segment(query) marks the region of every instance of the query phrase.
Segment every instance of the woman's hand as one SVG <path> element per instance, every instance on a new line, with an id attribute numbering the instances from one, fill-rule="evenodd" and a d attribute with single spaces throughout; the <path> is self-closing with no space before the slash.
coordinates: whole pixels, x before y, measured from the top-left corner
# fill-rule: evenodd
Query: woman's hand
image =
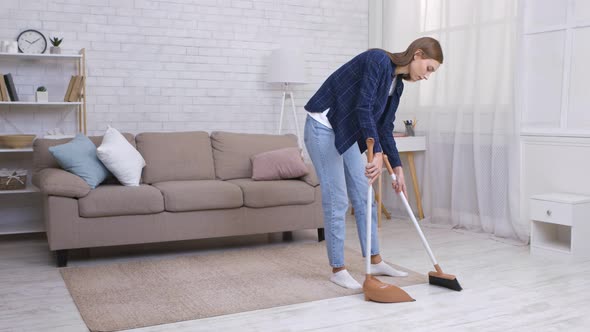
<path id="1" fill-rule="evenodd" d="M 402 167 L 398 165 L 398 167 L 393 168 L 394 173 L 396 176 L 396 181 L 392 181 L 392 186 L 396 193 L 403 192 L 407 199 L 407 194 L 405 180 Z"/>
<path id="2" fill-rule="evenodd" d="M 369 182 L 371 186 L 373 183 L 378 177 L 381 173 L 383 165 L 383 154 L 380 152 L 374 154 L 374 157 L 372 162 L 367 164 L 366 167 L 365 174 L 368 179 L 369 177 Z"/>

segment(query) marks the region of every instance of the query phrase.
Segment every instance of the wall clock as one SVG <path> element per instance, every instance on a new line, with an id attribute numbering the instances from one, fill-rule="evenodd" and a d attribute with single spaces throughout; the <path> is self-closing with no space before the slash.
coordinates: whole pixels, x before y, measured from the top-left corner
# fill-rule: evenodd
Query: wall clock
<path id="1" fill-rule="evenodd" d="M 23 53 L 36 54 L 40 54 L 44 53 L 47 48 L 47 41 L 43 34 L 36 30 L 31 29 L 21 32 L 17 38 L 18 47 L 19 51 Z"/>

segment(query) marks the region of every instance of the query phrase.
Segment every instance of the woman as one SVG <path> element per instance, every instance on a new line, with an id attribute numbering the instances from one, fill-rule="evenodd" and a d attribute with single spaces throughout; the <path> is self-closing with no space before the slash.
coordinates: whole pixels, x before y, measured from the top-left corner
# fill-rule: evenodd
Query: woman
<path id="1" fill-rule="evenodd" d="M 334 72 L 309 101 L 304 108 L 309 112 L 306 120 L 304 138 L 306 147 L 313 163 L 321 184 L 325 233 L 328 256 L 332 271 L 331 281 L 345 288 L 358 289 L 363 287 L 347 272 L 344 262 L 345 219 L 349 198 L 354 208 L 358 234 L 363 255 L 365 254 L 366 194 L 369 185 L 377 179 L 383 167 L 383 152 L 387 155 L 397 177 L 392 186 L 396 192 L 407 192 L 401 162 L 393 136 L 393 123 L 403 89 L 402 79 L 412 82 L 427 79 L 443 62 L 443 54 L 439 42 L 433 38 L 423 37 L 412 42 L 405 52 L 393 53 L 378 49 L 371 49 L 360 54 Z M 376 208 L 373 202 L 371 266 L 371 274 L 404 277 L 407 273 L 399 271 L 384 263 L 380 255 L 376 226 Z M 361 153 L 366 150 L 366 140 L 369 136 L 375 140 L 374 160 L 366 165 Z"/>

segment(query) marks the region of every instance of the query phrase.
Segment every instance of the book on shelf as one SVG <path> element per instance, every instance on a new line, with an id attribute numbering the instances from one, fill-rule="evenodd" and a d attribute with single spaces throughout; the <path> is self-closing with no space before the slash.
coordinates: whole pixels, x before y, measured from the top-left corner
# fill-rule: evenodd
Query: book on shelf
<path id="1" fill-rule="evenodd" d="M 77 101 L 80 101 L 83 96 L 85 83 L 85 76 L 81 76 L 80 84 L 78 89 L 76 90 L 77 92 Z"/>
<path id="2" fill-rule="evenodd" d="M 8 93 L 11 101 L 19 101 L 15 86 L 12 77 L 13 76 L 9 73 L 4 75 L 4 80 L 7 87 Z"/>
<path id="3" fill-rule="evenodd" d="M 6 84 L 4 80 L 4 76 L 1 72 L 0 74 L 0 101 L 11 101 L 9 96 Z"/>
<path id="4" fill-rule="evenodd" d="M 81 75 L 76 75 L 74 81 L 72 88 L 68 97 L 68 101 L 71 102 L 76 102 L 80 100 L 82 96 L 82 92 L 85 78 Z"/>
<path id="5" fill-rule="evenodd" d="M 76 79 L 76 76 L 74 75 L 72 75 L 67 88 L 64 98 L 63 102 L 67 102 L 69 101 L 69 97 L 71 93 L 73 87 Z"/>

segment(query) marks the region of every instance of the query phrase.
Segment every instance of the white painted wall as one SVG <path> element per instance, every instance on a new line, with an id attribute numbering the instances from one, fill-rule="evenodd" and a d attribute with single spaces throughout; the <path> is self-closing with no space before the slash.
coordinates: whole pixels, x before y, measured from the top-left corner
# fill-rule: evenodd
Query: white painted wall
<path id="1" fill-rule="evenodd" d="M 368 2 L 351 0 L 70 0 L 1 0 L 0 5 L 0 40 L 15 40 L 20 32 L 27 29 L 39 29 L 47 38 L 55 36 L 64 37 L 62 51 L 73 53 L 85 47 L 87 55 L 88 134 L 101 135 L 109 124 L 124 132 L 214 130 L 260 133 L 277 133 L 282 87 L 269 85 L 265 79 L 271 50 L 282 46 L 298 48 L 304 52 L 309 84 L 294 86 L 298 116 L 301 125 L 306 115 L 303 106 L 324 80 L 338 67 L 368 47 Z M 36 86 L 44 85 L 48 87 L 51 102 L 63 99 L 69 77 L 75 68 L 73 62 L 31 62 L 0 59 L 0 72 L 13 74 L 20 99 L 33 101 Z M 75 113 L 53 108 L 0 106 L 0 134 L 29 133 L 41 136 L 57 126 L 72 134 L 75 130 Z M 36 221 L 34 229 L 41 229 L 38 198 L 31 195 L 0 195 L 0 232 L 22 230 L 24 221 Z M 21 157 L 0 154 L 0 167 L 30 167 L 30 154 Z M 285 119 L 284 132 L 294 132 L 295 126 L 289 109 Z"/>
<path id="2" fill-rule="evenodd" d="M 586 0 L 525 0 L 522 7 L 523 20 L 521 80 L 519 92 L 522 118 L 521 133 L 521 219 L 529 221 L 529 199 L 531 195 L 553 192 L 569 192 L 590 195 L 590 177 L 588 173 L 590 166 L 590 119 L 587 75 L 590 71 L 590 64 L 587 59 L 590 52 L 590 6 Z"/>
<path id="3" fill-rule="evenodd" d="M 198 0 L 2 0 L 0 15 L 0 40 L 14 40 L 20 31 L 30 28 L 39 30 L 47 36 L 64 36 L 63 52 L 72 52 L 86 47 L 88 59 L 88 134 L 101 134 L 108 123 L 126 132 L 198 130 L 223 130 L 245 132 L 274 133 L 278 127 L 281 89 L 265 82 L 269 52 L 280 45 L 297 47 L 304 51 L 309 84 L 295 87 L 296 104 L 301 123 L 306 116 L 302 106 L 332 71 L 368 46 L 368 2 L 352 0 Z M 70 68 L 54 68 L 57 64 L 8 64 L 0 62 L 0 71 L 12 72 L 22 99 L 34 100 L 33 89 L 39 85 L 49 85 L 51 101 L 63 98 Z M 39 135 L 57 126 L 68 126 L 64 112 L 8 108 L 0 108 L 0 116 L 11 120 L 0 122 L 0 133 L 31 132 Z M 285 127 L 286 131 L 294 131 L 293 120 L 287 116 Z M 48 71 L 57 79 L 51 80 L 45 75 Z"/>

